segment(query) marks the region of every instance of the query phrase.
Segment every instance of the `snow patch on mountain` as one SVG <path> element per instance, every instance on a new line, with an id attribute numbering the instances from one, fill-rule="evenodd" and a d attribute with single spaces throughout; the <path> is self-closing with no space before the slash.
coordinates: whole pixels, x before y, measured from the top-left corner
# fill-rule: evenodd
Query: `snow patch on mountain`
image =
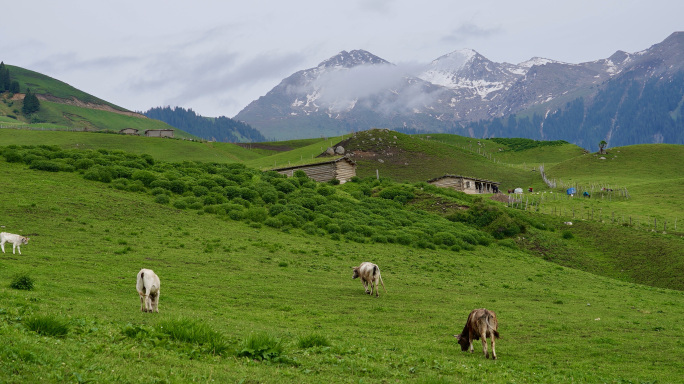
<path id="1" fill-rule="evenodd" d="M 518 64 L 518 66 L 525 68 L 531 68 L 531 67 L 536 65 L 537 66 L 545 65 L 551 63 L 561 63 L 561 62 L 553 60 L 540 57 L 533 57 L 531 59 Z"/>

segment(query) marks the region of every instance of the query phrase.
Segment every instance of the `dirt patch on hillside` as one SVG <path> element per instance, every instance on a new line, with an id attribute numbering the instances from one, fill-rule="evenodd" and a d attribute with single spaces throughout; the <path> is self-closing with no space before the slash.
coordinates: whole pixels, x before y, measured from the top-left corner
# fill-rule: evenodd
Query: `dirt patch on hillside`
<path id="1" fill-rule="evenodd" d="M 79 107 L 84 108 L 99 110 L 115 113 L 122 115 L 140 118 L 148 118 L 141 114 L 133 112 L 128 111 L 124 111 L 116 109 L 108 105 L 84 102 L 73 97 L 70 99 L 59 98 L 51 95 L 45 95 L 39 94 L 35 96 L 40 100 L 43 100 L 56 103 L 71 105 Z M 24 96 L 22 93 L 22 100 Z"/>

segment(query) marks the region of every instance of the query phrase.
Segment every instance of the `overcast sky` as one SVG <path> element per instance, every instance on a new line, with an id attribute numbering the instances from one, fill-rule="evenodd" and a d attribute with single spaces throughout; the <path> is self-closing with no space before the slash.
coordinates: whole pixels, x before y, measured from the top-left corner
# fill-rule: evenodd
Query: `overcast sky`
<path id="1" fill-rule="evenodd" d="M 638 52 L 660 42 L 674 32 L 684 30 L 684 1 L 680 0 L 421 0 L 292 0 L 286 1 L 130 0 L 104 1 L 82 0 L 23 0 L 4 4 L 0 33 L 0 61 L 33 70 L 63 81 L 81 90 L 130 110 L 144 111 L 155 106 L 182 106 L 205 116 L 233 116 L 253 100 L 265 94 L 284 78 L 299 70 L 313 67 L 343 50 L 364 49 L 392 63 L 427 63 L 456 49 L 471 48 L 494 62 L 518 63 L 536 56 L 572 63 L 577 63 L 605 58 L 618 50 Z"/>

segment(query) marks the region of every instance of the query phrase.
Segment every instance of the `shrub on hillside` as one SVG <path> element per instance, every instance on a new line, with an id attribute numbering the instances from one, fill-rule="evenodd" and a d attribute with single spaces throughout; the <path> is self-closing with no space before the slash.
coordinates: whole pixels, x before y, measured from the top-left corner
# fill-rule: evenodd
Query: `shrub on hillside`
<path id="1" fill-rule="evenodd" d="M 170 200 L 169 196 L 168 196 L 164 194 L 158 194 L 157 196 L 156 194 L 154 201 L 159 204 L 163 204 L 164 205 L 169 204 Z"/>
<path id="2" fill-rule="evenodd" d="M 520 221 L 512 218 L 505 214 L 502 214 L 492 222 L 484 228 L 497 239 L 502 239 L 506 237 L 511 237 L 526 231 L 525 225 Z"/>
<path id="3" fill-rule="evenodd" d="M 149 187 L 151 184 L 153 182 L 158 178 L 156 174 L 152 172 L 144 170 L 137 170 L 132 173 L 130 177 L 134 180 L 138 180 L 142 182 L 145 186 Z"/>
<path id="4" fill-rule="evenodd" d="M 406 203 L 416 196 L 410 191 L 406 189 L 399 186 L 390 186 L 392 187 L 385 188 L 381 191 L 378 196 L 384 199 L 397 201 L 402 204 Z"/>
<path id="5" fill-rule="evenodd" d="M 95 165 L 89 169 L 84 173 L 83 177 L 88 180 L 98 181 L 102 182 L 107 183 L 111 182 L 113 178 L 109 170 L 105 167 L 101 165 Z"/>
<path id="6" fill-rule="evenodd" d="M 18 274 L 13 277 L 10 283 L 9 287 L 13 289 L 22 290 L 34 290 L 34 279 L 29 276 L 25 274 Z"/>

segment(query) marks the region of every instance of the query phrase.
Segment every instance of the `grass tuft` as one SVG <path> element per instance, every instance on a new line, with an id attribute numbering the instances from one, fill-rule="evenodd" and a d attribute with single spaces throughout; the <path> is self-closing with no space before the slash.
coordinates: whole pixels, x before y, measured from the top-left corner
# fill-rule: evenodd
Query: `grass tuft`
<path id="1" fill-rule="evenodd" d="M 238 356 L 244 357 L 248 357 L 252 359 L 263 361 L 276 361 L 283 354 L 284 348 L 281 340 L 267 333 L 254 333 L 244 340 L 238 353 Z"/>
<path id="2" fill-rule="evenodd" d="M 315 347 L 325 347 L 330 346 L 330 342 L 328 341 L 326 337 L 320 334 L 314 334 L 310 334 L 302 337 L 298 340 L 298 344 L 299 348 L 305 349 Z"/>
<path id="3" fill-rule="evenodd" d="M 168 335 L 170 339 L 181 342 L 195 344 L 204 347 L 205 351 L 217 355 L 223 355 L 230 349 L 222 334 L 210 328 L 208 325 L 191 320 L 182 318 L 175 320 L 167 320 L 159 323 L 159 331 L 164 334 Z M 134 329 L 128 332 L 138 332 Z"/>
<path id="4" fill-rule="evenodd" d="M 23 323 L 26 328 L 41 335 L 56 337 L 65 337 L 69 331 L 69 327 L 66 321 L 57 318 L 51 315 L 34 315 L 23 320 Z"/>

